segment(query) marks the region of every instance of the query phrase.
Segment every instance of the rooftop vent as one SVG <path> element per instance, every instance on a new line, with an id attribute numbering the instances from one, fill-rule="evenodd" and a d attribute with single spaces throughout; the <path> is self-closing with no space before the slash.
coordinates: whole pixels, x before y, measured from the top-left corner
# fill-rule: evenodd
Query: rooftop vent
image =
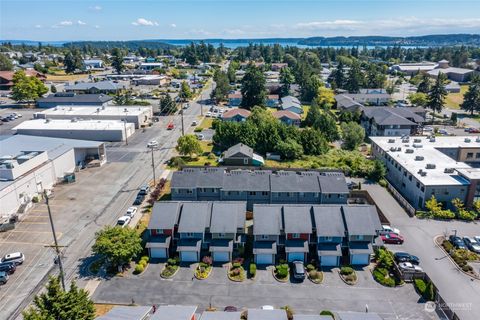
<path id="1" fill-rule="evenodd" d="M 415 148 L 421 148 L 424 146 L 422 144 L 414 143 L 412 146 Z"/>
<path id="2" fill-rule="evenodd" d="M 471 139 L 470 138 L 466 138 L 465 137 L 464 142 L 469 143 L 471 142 Z"/>
<path id="3" fill-rule="evenodd" d="M 425 171 L 423 171 L 419 174 L 423 177 L 425 177 L 427 174 L 427 172 Z"/>
<path id="4" fill-rule="evenodd" d="M 431 142 L 435 142 L 436 140 L 436 138 L 434 137 L 432 137 L 428 140 Z"/>
<path id="5" fill-rule="evenodd" d="M 410 154 L 410 153 L 414 153 L 414 150 L 412 149 L 406 149 L 405 153 Z"/>
<path id="6" fill-rule="evenodd" d="M 395 143 L 395 139 L 388 139 L 388 143 Z"/>
<path id="7" fill-rule="evenodd" d="M 430 163 L 426 165 L 426 169 L 435 169 L 436 167 L 436 165 L 431 163 Z"/>
<path id="8" fill-rule="evenodd" d="M 404 138 L 403 140 L 402 138 L 402 143 L 409 143 L 409 138 Z"/>
<path id="9" fill-rule="evenodd" d="M 424 160 L 424 156 L 416 156 L 415 159 L 417 161 L 423 161 Z"/>
<path id="10" fill-rule="evenodd" d="M 450 173 L 448 174 L 454 173 L 455 169 L 453 168 L 445 168 L 444 171 L 444 173 Z"/>
<path id="11" fill-rule="evenodd" d="M 414 141 L 414 143 L 421 143 L 421 139 L 417 138 L 415 138 Z"/>
<path id="12" fill-rule="evenodd" d="M 76 122 L 79 120 L 77 118 L 73 118 L 72 117 L 71 122 Z"/>

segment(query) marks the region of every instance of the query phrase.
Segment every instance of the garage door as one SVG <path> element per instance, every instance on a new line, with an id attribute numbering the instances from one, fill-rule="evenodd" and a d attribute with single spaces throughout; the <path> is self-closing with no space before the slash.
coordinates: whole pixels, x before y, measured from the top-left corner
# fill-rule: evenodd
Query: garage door
<path id="1" fill-rule="evenodd" d="M 320 264 L 323 266 L 337 266 L 338 264 L 338 257 L 336 256 L 321 256 L 320 259 Z"/>
<path id="2" fill-rule="evenodd" d="M 230 260 L 229 253 L 230 252 L 214 252 L 213 255 L 213 260 L 217 262 L 225 262 Z"/>
<path id="3" fill-rule="evenodd" d="M 288 262 L 299 261 L 304 261 L 305 257 L 305 254 L 301 252 L 292 252 L 287 254 L 288 256 Z"/>
<path id="4" fill-rule="evenodd" d="M 263 264 L 270 265 L 274 264 L 273 259 L 273 255 L 269 254 L 257 254 L 255 257 L 257 265 L 258 264 Z"/>
<path id="5" fill-rule="evenodd" d="M 166 249 L 164 248 L 150 248 L 150 257 L 153 258 L 167 258 Z"/>
<path id="6" fill-rule="evenodd" d="M 366 254 L 359 254 L 357 255 L 353 255 L 351 258 L 351 264 L 354 265 L 368 265 L 370 261 L 370 255 Z"/>
<path id="7" fill-rule="evenodd" d="M 186 262 L 196 262 L 199 260 L 197 256 L 197 252 L 193 251 L 184 251 L 180 253 L 181 257 L 181 261 Z"/>

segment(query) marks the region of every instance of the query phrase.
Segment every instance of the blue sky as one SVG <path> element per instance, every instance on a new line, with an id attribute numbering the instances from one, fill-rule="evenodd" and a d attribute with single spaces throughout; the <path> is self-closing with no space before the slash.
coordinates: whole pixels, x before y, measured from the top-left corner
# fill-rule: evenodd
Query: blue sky
<path id="1" fill-rule="evenodd" d="M 39 0 L 35 1 L 17 0 L 0 0 L 0 39 L 15 39 L 48 41 L 65 40 L 107 40 L 162 39 L 248 38 L 370 35 L 398 35 L 402 36 L 447 33 L 480 33 L 480 0 L 461 1 L 451 0 L 314 0 L 306 1 L 268 0 L 212 0 L 208 1 L 200 0 L 106 0 L 100 1 L 78 0 Z"/>

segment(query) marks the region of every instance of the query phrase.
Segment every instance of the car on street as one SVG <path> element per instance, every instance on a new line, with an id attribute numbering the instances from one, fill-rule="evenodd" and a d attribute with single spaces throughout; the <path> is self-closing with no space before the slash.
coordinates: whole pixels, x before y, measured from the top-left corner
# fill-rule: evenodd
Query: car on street
<path id="1" fill-rule="evenodd" d="M 142 195 L 147 195 L 149 193 L 150 189 L 151 188 L 147 185 L 142 185 L 140 188 L 139 193 L 137 194 Z"/>
<path id="2" fill-rule="evenodd" d="M 131 219 L 129 216 L 124 216 L 120 217 L 117 221 L 117 225 L 122 227 L 122 228 L 127 226 L 130 223 Z"/>
<path id="3" fill-rule="evenodd" d="M 4 263 L 0 263 L 0 272 L 5 272 L 8 274 L 13 274 L 16 270 L 16 264 L 13 262 L 6 262 Z"/>
<path id="4" fill-rule="evenodd" d="M 174 123 L 172 122 L 170 122 L 167 126 L 167 130 L 173 130 L 175 127 Z"/>
<path id="5" fill-rule="evenodd" d="M 13 115 L 17 118 L 19 118 L 23 117 L 22 114 L 16 113 L 11 114 Z"/>
<path id="6" fill-rule="evenodd" d="M 197 126 L 198 124 L 198 122 L 194 120 L 191 125 L 192 126 Z"/>
<path id="7" fill-rule="evenodd" d="M 138 194 L 133 203 L 135 205 L 141 205 L 145 198 L 145 196 L 140 194 Z"/>
<path id="8" fill-rule="evenodd" d="M 300 280 L 304 280 L 305 278 L 305 272 L 304 263 L 301 261 L 294 261 L 292 262 L 293 266 L 293 275 L 295 279 Z"/>
<path id="9" fill-rule="evenodd" d="M 405 262 L 409 262 L 413 264 L 417 265 L 421 262 L 420 261 L 418 257 L 405 252 L 397 252 L 393 254 L 395 259 L 398 263 Z"/>
<path id="10" fill-rule="evenodd" d="M 382 241 L 386 244 L 401 244 L 404 242 L 404 238 L 402 236 L 392 232 L 388 233 L 382 233 L 381 236 Z"/>
<path id="11" fill-rule="evenodd" d="M 5 272 L 0 272 L 0 284 L 2 284 L 2 285 L 7 283 L 9 278 L 8 274 Z"/>
<path id="12" fill-rule="evenodd" d="M 10 253 L 5 255 L 0 261 L 0 263 L 12 262 L 16 264 L 17 265 L 23 264 L 25 257 L 23 253 L 19 252 L 13 252 L 15 253 Z"/>
<path id="13" fill-rule="evenodd" d="M 396 228 L 392 227 L 389 225 L 382 225 L 383 232 L 384 231 L 385 231 L 393 233 L 400 234 L 400 230 Z"/>
<path id="14" fill-rule="evenodd" d="M 147 143 L 147 148 L 154 148 L 158 147 L 158 142 L 156 140 L 152 140 Z"/>
<path id="15" fill-rule="evenodd" d="M 210 111 L 206 113 L 206 117 L 212 117 L 212 111 L 211 113 Z"/>
<path id="16" fill-rule="evenodd" d="M 467 249 L 467 247 L 463 239 L 460 237 L 453 235 L 452 234 L 449 238 L 449 240 L 453 245 L 455 248 L 460 249 Z"/>
<path id="17" fill-rule="evenodd" d="M 447 130 L 443 129 L 439 129 L 438 132 L 439 134 L 444 135 L 449 135 L 449 132 Z"/>
<path id="18" fill-rule="evenodd" d="M 427 126 L 423 128 L 423 131 L 432 132 L 433 131 L 433 127 Z"/>
<path id="19" fill-rule="evenodd" d="M 189 108 L 190 106 L 190 104 L 189 103 L 185 103 L 183 106 L 183 110 L 184 108 L 185 110 Z"/>
<path id="20" fill-rule="evenodd" d="M 402 262 L 400 263 L 399 264 L 399 268 L 405 271 L 414 271 L 423 272 L 423 269 L 420 267 L 409 262 Z"/>
<path id="21" fill-rule="evenodd" d="M 9 117 L 3 117 L 2 120 L 2 122 L 7 122 L 11 121 Z"/>
<path id="22" fill-rule="evenodd" d="M 470 237 L 464 237 L 463 240 L 469 250 L 478 254 L 480 254 L 480 243 L 477 242 L 474 238 Z"/>
<path id="23" fill-rule="evenodd" d="M 128 217 L 133 218 L 135 215 L 137 211 L 137 207 L 132 206 L 127 209 L 126 216 L 130 216 Z"/>
<path id="24" fill-rule="evenodd" d="M 465 131 L 465 132 L 472 133 L 480 133 L 480 129 L 478 128 L 468 127 L 470 128 L 466 128 Z"/>

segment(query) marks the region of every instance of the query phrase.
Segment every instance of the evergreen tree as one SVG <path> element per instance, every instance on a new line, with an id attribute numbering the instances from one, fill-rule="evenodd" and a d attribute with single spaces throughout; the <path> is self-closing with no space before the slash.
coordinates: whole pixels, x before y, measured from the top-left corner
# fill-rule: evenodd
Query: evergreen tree
<path id="1" fill-rule="evenodd" d="M 77 49 L 73 49 L 67 53 L 64 59 L 65 72 L 68 73 L 74 73 L 77 69 L 81 69 L 83 65 L 83 60 L 79 50 Z"/>
<path id="2" fill-rule="evenodd" d="M 334 117 L 329 114 L 330 113 L 325 111 L 320 113 L 320 115 L 313 125 L 313 127 L 321 132 L 325 137 L 327 141 L 332 142 L 338 140 L 340 137 L 336 122 Z"/>
<path id="3" fill-rule="evenodd" d="M 471 113 L 472 117 L 475 111 L 480 113 L 480 76 L 474 76 L 471 80 L 468 90 L 464 95 L 464 100 L 462 104 L 460 105 L 461 109 Z"/>
<path id="4" fill-rule="evenodd" d="M 181 85 L 180 91 L 178 96 L 182 101 L 186 101 L 192 97 L 192 93 L 190 88 L 187 82 L 185 81 L 183 81 Z"/>
<path id="5" fill-rule="evenodd" d="M 165 114 L 171 114 L 177 111 L 177 107 L 175 103 L 169 94 L 167 93 L 166 95 L 159 100 L 159 107 L 160 113 Z"/>
<path id="6" fill-rule="evenodd" d="M 118 48 L 114 48 L 112 51 L 112 55 L 111 62 L 113 67 L 119 75 L 121 72 L 124 68 L 123 61 L 124 55 L 122 51 Z"/>
<path id="7" fill-rule="evenodd" d="M 263 72 L 252 64 L 248 68 L 242 80 L 242 85 L 241 89 L 242 97 L 242 101 L 241 106 L 247 109 L 251 109 L 255 106 L 264 106 L 266 98 L 266 92 L 265 85 L 266 81 Z"/>
<path id="8" fill-rule="evenodd" d="M 286 67 L 281 69 L 280 74 L 280 81 L 281 85 L 280 92 L 280 96 L 282 97 L 290 95 L 290 90 L 291 86 L 295 81 L 294 75 L 289 67 Z"/>
<path id="9" fill-rule="evenodd" d="M 345 88 L 347 90 L 351 93 L 358 93 L 360 89 L 363 85 L 363 74 L 358 63 L 354 63 L 351 67 L 348 73 L 348 79 L 346 83 Z"/>
<path id="10" fill-rule="evenodd" d="M 224 71 L 218 70 L 216 70 L 213 78 L 215 82 L 215 88 L 212 92 L 211 96 L 217 100 L 217 101 L 221 101 L 225 100 L 231 88 L 230 89 L 229 80 L 227 75 Z"/>
<path id="11" fill-rule="evenodd" d="M 339 88 L 341 89 L 345 88 L 346 82 L 345 72 L 344 69 L 344 65 L 342 61 L 340 61 L 334 73 L 333 81 L 335 85 L 335 88 Z"/>
<path id="12" fill-rule="evenodd" d="M 300 131 L 300 143 L 303 147 L 305 154 L 310 155 L 321 155 L 326 153 L 329 149 L 328 143 L 323 134 L 319 131 L 315 129 L 309 128 Z"/>
<path id="13" fill-rule="evenodd" d="M 447 97 L 447 92 L 445 88 L 445 84 L 447 80 L 447 76 L 440 72 L 438 75 L 437 79 L 434 84 L 431 88 L 428 94 L 428 100 L 426 106 L 427 108 L 431 109 L 433 113 L 432 122 L 433 123 L 435 116 L 435 112 L 441 112 L 444 106 L 446 95 Z"/>
<path id="14" fill-rule="evenodd" d="M 6 56 L 2 54 L 0 54 L 0 71 L 12 71 L 13 69 L 13 64 L 11 60 Z"/>
<path id="15" fill-rule="evenodd" d="M 430 90 L 431 85 L 431 81 L 430 77 L 427 73 L 423 73 L 421 76 L 421 79 L 418 85 L 417 89 L 417 93 L 421 93 L 428 94 Z"/>
<path id="16" fill-rule="evenodd" d="M 342 135 L 343 141 L 342 148 L 348 150 L 354 150 L 358 148 L 358 147 L 363 141 L 365 137 L 365 129 L 358 124 L 354 122 L 347 123 L 341 123 Z"/>

